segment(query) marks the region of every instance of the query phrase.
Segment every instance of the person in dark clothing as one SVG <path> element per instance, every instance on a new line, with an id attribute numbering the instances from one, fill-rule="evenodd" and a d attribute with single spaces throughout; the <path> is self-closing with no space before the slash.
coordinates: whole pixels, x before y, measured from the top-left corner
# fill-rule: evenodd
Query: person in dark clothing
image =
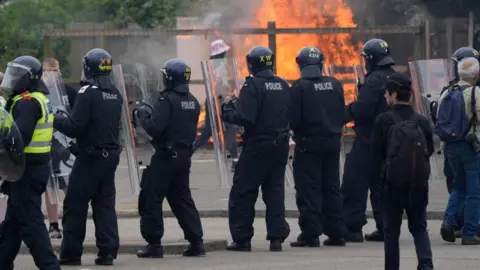
<path id="1" fill-rule="evenodd" d="M 247 55 L 247 63 L 251 76 L 247 77 L 238 99 L 234 97 L 222 105 L 222 117 L 225 122 L 244 127 L 245 132 L 243 136 L 244 146 L 237 164 L 229 197 L 229 226 L 233 241 L 226 249 L 230 251 L 251 251 L 251 239 L 254 234 L 253 224 L 255 216 L 255 205 L 260 185 L 267 210 L 266 220 L 267 224 L 267 238 L 270 242 L 270 251 L 281 251 L 284 240 L 288 237 L 290 230 L 289 226 L 285 219 L 285 173 L 289 149 L 289 124 L 288 113 L 290 105 L 289 85 L 286 81 L 278 77 L 273 73 L 274 57 L 271 50 L 262 46 L 254 46 Z"/>
<path id="2" fill-rule="evenodd" d="M 141 217 L 140 226 L 142 237 L 147 241 L 148 245 L 136 253 L 139 258 L 163 258 L 163 252 L 161 241 L 164 234 L 162 206 L 165 196 L 187 239 L 190 243 L 188 249 L 183 252 L 183 256 L 205 256 L 205 251 L 203 240 L 203 231 L 199 214 L 194 203 L 189 186 L 190 178 L 191 159 L 193 144 L 196 134 L 196 129 L 200 111 L 200 106 L 196 98 L 190 93 L 189 84 L 191 73 L 190 67 L 180 60 L 174 59 L 166 62 L 163 77 L 165 89 L 161 94 L 152 110 L 147 106 L 140 107 L 135 113 L 141 125 L 152 138 L 152 145 L 155 149 L 150 164 L 143 173 L 140 185 L 141 189 L 138 204 L 138 209 Z"/>
<path id="3" fill-rule="evenodd" d="M 296 193 L 296 202 L 300 213 L 299 224 L 302 233 L 296 242 L 291 243 L 291 247 L 316 247 L 320 245 L 318 237 L 324 233 L 331 238 L 325 241 L 324 245 L 345 245 L 344 237 L 347 232 L 342 215 L 342 200 L 340 190 L 340 170 L 339 166 L 342 130 L 345 121 L 344 116 L 345 105 L 343 88 L 341 82 L 332 77 L 322 75 L 324 56 L 316 47 L 305 47 L 299 53 L 296 59 L 302 77 L 295 81 L 290 89 L 292 100 L 290 115 L 290 126 L 294 133 L 295 149 L 293 164 L 293 169 Z"/>
<path id="4" fill-rule="evenodd" d="M 386 92 L 385 97 L 388 104 L 392 106 L 390 110 L 379 115 L 376 120 L 373 128 L 372 143 L 376 158 L 375 160 L 382 164 L 386 168 L 392 161 L 389 156 L 391 149 L 393 126 L 403 121 L 404 125 L 409 121 L 415 122 L 426 142 L 426 149 L 422 149 L 421 154 L 424 158 L 422 164 L 426 169 L 427 174 L 414 174 L 407 185 L 400 185 L 388 178 L 387 169 L 383 170 L 382 179 L 382 201 L 384 208 L 383 216 L 384 224 L 385 270 L 400 270 L 399 241 L 403 212 L 406 212 L 408 220 L 408 228 L 414 239 L 415 247 L 418 259 L 418 270 L 429 270 L 433 268 L 431 245 L 427 229 L 427 220 L 426 216 L 428 201 L 428 180 L 430 171 L 429 164 L 429 159 L 434 150 L 433 135 L 429 120 L 425 117 L 414 112 L 409 103 L 412 92 L 410 79 L 401 74 L 397 73 L 390 76 L 386 85 Z M 409 155 L 410 160 L 412 155 Z"/>
<path id="5" fill-rule="evenodd" d="M 119 245 L 118 225 L 115 207 L 116 190 L 115 185 L 115 172 L 118 165 L 121 151 L 119 139 L 121 115 L 123 103 L 122 95 L 111 82 L 110 74 L 112 69 L 112 57 L 106 50 L 96 48 L 88 52 L 84 57 L 84 76 L 81 83 L 83 87 L 79 90 L 70 118 L 58 113 L 54 123 L 54 128 L 69 137 L 77 140 L 76 158 L 70 177 L 67 194 L 64 200 L 62 224 L 64 231 L 60 254 L 60 264 L 65 265 L 81 265 L 81 260 L 86 230 L 86 222 L 89 204 L 91 202 L 93 217 L 96 229 L 96 241 L 98 252 L 95 264 L 100 265 L 112 265 L 114 260 L 117 256 Z"/>
<path id="6" fill-rule="evenodd" d="M 379 39 L 372 39 L 365 43 L 362 54 L 365 60 L 367 73 L 364 84 L 360 87 L 357 100 L 347 106 L 346 111 L 347 122 L 354 121 L 354 129 L 356 136 L 352 148 L 345 161 L 343 179 L 341 188 L 343 197 L 344 216 L 350 233 L 346 238 L 347 241 L 356 242 L 363 242 L 364 238 L 362 231 L 363 226 L 367 223 L 366 214 L 368 192 L 370 189 L 370 198 L 377 230 L 364 236 L 367 241 L 383 241 L 383 228 L 379 198 L 379 167 L 372 163 L 373 151 L 371 144 L 371 132 L 376 116 L 387 110 L 387 105 L 383 96 L 385 91 L 382 87 L 385 83 L 388 76 L 394 73 L 392 66 L 394 62 L 390 55 L 390 51 L 387 43 Z"/>
<path id="7" fill-rule="evenodd" d="M 59 263 L 54 253 L 44 222 L 44 218 L 41 208 L 42 201 L 41 196 L 45 191 L 50 174 L 49 164 L 53 131 L 52 124 L 54 116 L 47 97 L 48 91 L 44 88 L 39 88 L 39 84 L 42 73 L 42 65 L 36 58 L 29 56 L 20 56 L 8 64 L 4 79 L 1 85 L 2 89 L 11 93 L 7 101 L 5 109 L 11 114 L 20 132 L 25 146 L 24 151 L 26 158 L 26 167 L 23 175 L 18 181 L 10 183 L 6 182 L 2 187 L 2 192 L 8 195 L 7 209 L 5 219 L 0 226 L 0 270 L 14 270 L 14 261 L 20 249 L 22 241 L 27 245 L 33 257 L 36 266 L 42 270 L 60 270 Z"/>

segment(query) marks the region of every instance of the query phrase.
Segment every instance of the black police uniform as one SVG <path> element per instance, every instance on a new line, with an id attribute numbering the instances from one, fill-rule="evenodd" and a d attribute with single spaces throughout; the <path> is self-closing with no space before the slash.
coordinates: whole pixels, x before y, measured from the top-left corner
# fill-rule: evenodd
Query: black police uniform
<path id="1" fill-rule="evenodd" d="M 238 98 L 222 105 L 222 117 L 225 122 L 244 127 L 245 131 L 243 137 L 244 145 L 234 175 L 233 184 L 229 198 L 229 226 L 233 242 L 226 250 L 239 251 L 251 251 L 250 241 L 254 234 L 252 225 L 255 217 L 255 205 L 258 195 L 259 188 L 261 185 L 263 198 L 267 208 L 266 220 L 267 224 L 267 240 L 271 241 L 270 250 L 279 252 L 282 248 L 281 244 L 289 234 L 290 230 L 285 218 L 285 207 L 284 203 L 285 191 L 284 180 L 289 148 L 289 134 L 288 112 L 290 104 L 289 87 L 286 81 L 278 77 L 272 72 L 273 64 L 273 55 L 269 49 L 261 46 L 256 46 L 246 55 L 250 71 L 253 76 L 247 77 Z"/>
<path id="2" fill-rule="evenodd" d="M 197 124 L 201 108 L 196 98 L 190 93 L 188 84 L 191 72 L 189 67 L 182 60 L 169 60 L 165 65 L 164 84 L 166 88 L 161 94 L 150 114 L 144 107 L 139 109 L 136 114 L 142 126 L 152 138 L 152 144 L 155 149 L 150 164 L 144 172 L 141 181 L 141 189 L 138 202 L 139 212 L 141 217 L 140 228 L 142 236 L 148 243 L 146 248 L 138 251 L 137 256 L 143 258 L 163 258 L 163 251 L 161 245 L 161 240 L 164 234 L 162 204 L 165 197 L 178 220 L 186 239 L 190 242 L 190 246 L 182 255 L 187 256 L 196 256 L 205 255 L 203 243 L 203 231 L 199 214 L 194 203 L 189 186 L 192 148 L 196 134 Z"/>
<path id="3" fill-rule="evenodd" d="M 115 172 L 119 162 L 119 156 L 121 151 L 119 139 L 121 114 L 123 99 L 119 91 L 110 82 L 109 74 L 111 70 L 111 57 L 109 53 L 101 49 L 93 49 L 84 56 L 84 71 L 86 78 L 84 85 L 79 91 L 70 117 L 66 118 L 58 115 L 54 122 L 54 127 L 60 132 L 71 138 L 75 138 L 77 143 L 77 156 L 71 173 L 66 196 L 64 202 L 62 223 L 64 231 L 64 235 L 61 246 L 60 263 L 66 265 L 80 265 L 83 251 L 83 242 L 85 237 L 89 201 L 91 203 L 96 231 L 96 243 L 99 250 L 95 263 L 101 265 L 111 265 L 117 256 L 119 245 L 118 227 L 115 206 L 116 189 L 115 184 Z"/>
<path id="4" fill-rule="evenodd" d="M 297 64 L 301 70 L 301 78 L 295 81 L 291 88 L 292 103 L 290 113 L 290 126 L 294 133 L 295 149 L 293 164 L 296 194 L 296 202 L 300 213 L 299 224 L 302 233 L 297 242 L 292 242 L 291 246 L 298 247 L 309 246 L 314 247 L 319 245 L 318 237 L 324 233 L 332 238 L 325 244 L 345 244 L 341 239 L 347 233 L 341 212 L 342 208 L 342 202 L 340 190 L 340 171 L 339 167 L 342 129 L 345 121 L 344 116 L 345 107 L 344 92 L 341 82 L 332 77 L 322 75 L 323 55 L 317 48 L 307 47 L 302 49 L 296 59 Z"/>
<path id="5" fill-rule="evenodd" d="M 388 46 L 385 41 L 376 39 L 366 42 L 362 53 L 366 59 L 366 67 L 367 71 L 365 82 L 361 87 L 356 101 L 348 105 L 347 110 L 347 122 L 353 120 L 355 124 L 354 129 L 357 134 L 352 147 L 346 158 L 344 169 L 343 179 L 341 188 L 343 197 L 344 215 L 350 234 L 347 240 L 354 242 L 363 242 L 362 228 L 367 223 L 366 214 L 366 209 L 368 194 L 368 190 L 370 190 L 370 199 L 374 214 L 377 230 L 370 235 L 366 234 L 366 240 L 383 241 L 381 209 L 378 195 L 379 183 L 379 168 L 372 161 L 374 157 L 371 145 L 371 135 L 372 129 L 376 116 L 387 110 L 387 106 L 384 96 L 385 91 L 382 87 L 386 82 L 387 77 L 395 71 L 391 67 L 395 62 L 390 58 Z"/>
<path id="6" fill-rule="evenodd" d="M 7 208 L 5 218 L 0 227 L 0 270 L 14 270 L 14 261 L 20 249 L 22 241 L 27 245 L 33 257 L 36 266 L 42 270 L 59 270 L 60 268 L 57 258 L 54 253 L 45 224 L 41 206 L 42 202 L 41 195 L 45 192 L 50 173 L 49 165 L 50 159 L 50 153 L 35 154 L 30 153 L 26 155 L 26 166 L 23 176 L 18 181 L 11 183 L 6 182 L 2 188 L 4 193 L 8 195 Z M 20 70 L 26 74 L 28 70 L 8 65 L 1 88 L 11 88 L 13 92 L 6 104 L 6 111 L 12 109 L 13 97 L 24 91 L 40 92 L 48 96 L 48 91 L 37 87 L 42 74 L 41 63 L 35 58 L 28 56 L 24 56 L 14 59 L 13 63 L 31 69 L 30 75 L 23 78 L 29 78 L 27 82 L 17 80 Z M 42 105 L 34 98 L 25 97 L 14 104 L 12 113 L 14 121 L 19 129 L 25 145 L 29 145 L 38 121 L 42 118 Z M 6 85 L 6 83 L 13 83 L 24 86 L 19 90 L 15 85 Z"/>
<path id="7" fill-rule="evenodd" d="M 399 238 L 401 230 L 402 218 L 405 209 L 408 220 L 408 228 L 414 239 L 415 247 L 418 259 L 418 269 L 433 270 L 431 245 L 427 229 L 427 220 L 426 216 L 428 200 L 428 186 L 400 187 L 389 184 L 382 181 L 382 196 L 384 227 L 385 249 L 385 269 L 398 270 L 400 262 L 399 253 Z M 377 118 L 373 128 L 372 143 L 375 154 L 380 158 L 376 159 L 383 162 L 386 158 L 388 143 L 388 137 L 390 129 L 395 122 L 391 113 L 397 114 L 403 120 L 414 119 L 412 120 L 417 121 L 425 136 L 428 152 L 428 158 L 432 155 L 434 150 L 433 141 L 433 133 L 428 119 L 414 112 L 411 106 L 407 104 L 397 104 L 392 106 L 391 110 L 381 114 Z M 390 78 L 395 78 L 395 82 L 391 84 L 387 84 L 387 88 L 391 90 L 399 89 L 409 89 L 411 86 L 410 80 L 404 76 L 396 74 Z M 429 165 L 428 160 L 425 164 Z"/>

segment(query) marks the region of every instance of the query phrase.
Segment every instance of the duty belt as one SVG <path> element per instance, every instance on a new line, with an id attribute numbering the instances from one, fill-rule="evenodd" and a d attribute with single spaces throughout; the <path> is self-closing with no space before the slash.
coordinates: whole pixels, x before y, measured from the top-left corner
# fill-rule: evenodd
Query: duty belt
<path id="1" fill-rule="evenodd" d="M 257 142 L 258 143 L 263 143 L 270 142 L 274 144 L 275 145 L 277 145 L 282 142 L 286 142 L 289 140 L 290 136 L 289 132 L 284 132 L 280 133 L 271 135 L 256 135 L 249 137 L 244 137 L 243 139 L 245 143 L 253 143 Z"/>
<path id="2" fill-rule="evenodd" d="M 93 147 L 88 147 L 84 149 L 79 149 L 79 153 L 82 154 L 86 154 L 92 157 L 98 157 L 102 156 L 102 157 L 106 158 L 111 154 L 118 154 L 121 152 L 121 148 L 111 148 Z"/>
<path id="3" fill-rule="evenodd" d="M 182 143 L 166 143 L 163 147 L 159 148 L 169 157 L 174 158 L 174 159 L 178 157 L 178 153 L 177 150 L 188 150 L 192 155 L 193 151 L 193 145 L 189 145 Z"/>

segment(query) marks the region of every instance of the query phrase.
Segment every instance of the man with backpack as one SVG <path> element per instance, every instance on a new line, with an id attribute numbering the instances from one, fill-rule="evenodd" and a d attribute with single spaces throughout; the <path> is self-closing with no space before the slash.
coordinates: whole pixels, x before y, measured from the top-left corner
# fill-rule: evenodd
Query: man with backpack
<path id="1" fill-rule="evenodd" d="M 477 50 L 473 48 L 467 47 L 461 47 L 454 52 L 451 58 L 452 61 L 453 59 L 454 78 L 450 81 L 448 85 L 444 87 L 441 91 L 441 95 L 446 91 L 455 85 L 459 82 L 459 78 L 457 69 L 458 62 L 465 58 L 470 57 L 474 57 L 480 60 L 480 56 Z M 454 175 L 448 160 L 448 156 L 446 155 L 444 150 L 444 167 L 443 171 L 446 178 L 447 189 L 450 195 L 453 187 Z M 438 111 L 438 103 L 439 102 L 435 101 L 431 103 L 431 117 L 435 124 L 436 120 Z M 458 217 L 463 219 L 463 214 Z M 458 224 L 460 229 L 462 224 Z"/>
<path id="2" fill-rule="evenodd" d="M 480 88 L 475 86 L 476 82 L 479 77 L 480 67 L 479 61 L 474 57 L 467 57 L 458 63 L 459 82 L 442 94 L 439 100 L 436 128 L 436 132 L 442 142 L 446 142 L 445 151 L 454 173 L 455 179 L 446 209 L 441 231 L 442 239 L 448 242 L 455 242 L 455 228 L 458 227 L 457 216 L 464 205 L 464 223 L 461 236 L 463 245 L 480 245 L 480 239 L 477 234 L 480 218 L 480 180 L 478 176 L 480 172 L 480 145 L 477 133 L 477 123 L 480 118 L 480 103 L 476 101 L 476 96 L 480 96 Z"/>
<path id="3" fill-rule="evenodd" d="M 434 150 L 432 130 L 428 119 L 414 112 L 409 103 L 412 92 L 410 79 L 399 73 L 390 76 L 385 86 L 386 90 L 385 96 L 387 103 L 392 106 L 390 110 L 379 115 L 376 119 L 373 129 L 372 143 L 377 161 L 382 164 L 382 180 L 383 191 L 381 195 L 384 209 L 383 216 L 384 227 L 385 269 L 392 270 L 398 270 L 400 265 L 399 248 L 399 238 L 401 230 L 402 218 L 405 209 L 408 219 L 409 230 L 413 237 L 418 259 L 418 270 L 424 270 L 433 269 L 432 254 L 428 232 L 426 215 L 428 200 L 428 181 L 430 172 L 429 159 Z"/>

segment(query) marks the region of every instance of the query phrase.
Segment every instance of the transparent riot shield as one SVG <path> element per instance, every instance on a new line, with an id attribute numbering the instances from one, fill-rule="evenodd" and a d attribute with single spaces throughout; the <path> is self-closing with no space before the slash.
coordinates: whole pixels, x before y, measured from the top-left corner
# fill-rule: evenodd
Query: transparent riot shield
<path id="1" fill-rule="evenodd" d="M 206 92 L 206 105 L 211 124 L 212 136 L 216 158 L 217 168 L 219 179 L 219 186 L 222 188 L 227 188 L 231 186 L 233 167 L 236 161 L 238 153 L 237 140 L 239 131 L 238 127 L 230 124 L 224 123 L 221 118 L 221 105 L 225 98 L 234 94 L 238 94 L 239 83 L 236 75 L 237 71 L 231 68 L 236 66 L 235 59 L 217 59 L 215 60 L 205 61 L 201 62 L 202 71 L 204 79 Z"/>
<path id="2" fill-rule="evenodd" d="M 57 204 L 59 200 L 59 190 L 61 189 L 65 191 L 67 187 L 69 177 L 75 161 L 75 157 L 68 148 L 75 141 L 55 129 L 52 140 L 51 159 L 50 167 L 51 171 L 51 176 L 48 183 L 46 191 L 49 203 L 53 204 Z M 68 115 L 71 109 L 68 102 L 68 98 L 61 75 L 57 72 L 49 71 L 43 73 L 43 81 L 49 92 L 49 96 L 50 103 L 55 113 L 60 111 Z"/>
<path id="3" fill-rule="evenodd" d="M 153 106 L 155 90 L 150 87 L 148 83 L 149 74 L 146 66 L 137 62 L 136 64 L 129 65 L 132 73 L 128 74 L 124 74 L 125 81 L 125 86 L 129 108 L 129 111 L 132 112 L 136 109 L 144 105 Z M 154 149 L 150 142 L 151 138 L 146 131 L 142 128 L 140 124 L 133 120 L 133 127 L 136 151 L 135 152 L 138 166 L 140 170 L 144 170 L 150 162 L 150 158 L 154 153 Z M 131 115 L 132 119 L 135 116 Z"/>
<path id="4" fill-rule="evenodd" d="M 129 103 L 128 99 L 127 90 L 125 86 L 123 70 L 121 65 L 113 65 L 111 73 L 111 77 L 114 84 L 120 92 L 124 100 L 124 105 L 122 108 L 121 131 L 121 139 L 122 145 L 125 150 L 131 185 L 132 192 L 134 195 L 138 195 L 140 190 L 140 171 L 138 162 L 136 154 L 136 148 L 133 124 L 132 125 L 131 111 L 129 107 Z"/>
<path id="5" fill-rule="evenodd" d="M 19 130 L 10 114 L 4 109 L 0 107 L 0 187 L 4 181 L 13 182 L 18 181 L 23 175 L 25 168 L 25 160 L 23 139 Z"/>
<path id="6" fill-rule="evenodd" d="M 413 94 L 411 102 L 413 107 L 416 112 L 430 119 L 431 119 L 430 108 L 430 102 L 437 101 L 443 88 L 448 85 L 452 77 L 452 64 L 451 60 L 445 59 L 433 59 L 429 60 L 422 60 L 409 62 L 409 68 L 412 81 Z M 434 141 L 436 151 L 430 160 L 431 168 L 431 180 L 440 180 L 440 175 L 438 167 L 443 168 L 443 156 L 441 155 L 440 140 L 435 136 Z"/>
<path id="7" fill-rule="evenodd" d="M 359 81 L 358 78 L 360 78 L 363 71 L 362 66 L 352 66 L 330 65 L 325 65 L 328 72 L 326 75 L 332 76 L 341 81 L 344 89 L 345 103 L 346 105 L 356 100 L 358 94 L 358 90 L 357 86 Z M 352 128 L 353 123 L 346 123 L 343 129 L 343 132 L 341 140 L 340 165 L 340 176 L 343 177 L 343 173 L 345 161 L 346 154 L 350 151 L 351 146 L 355 137 L 355 134 Z"/>

